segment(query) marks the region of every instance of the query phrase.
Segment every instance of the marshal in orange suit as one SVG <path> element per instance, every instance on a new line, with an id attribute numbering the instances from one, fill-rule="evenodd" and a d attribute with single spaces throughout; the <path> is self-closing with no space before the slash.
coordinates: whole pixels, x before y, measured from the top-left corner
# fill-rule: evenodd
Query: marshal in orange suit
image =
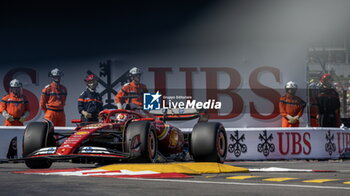
<path id="1" fill-rule="evenodd" d="M 286 94 L 280 98 L 279 104 L 280 114 L 282 117 L 282 127 L 299 127 L 300 121 L 299 123 L 299 118 L 303 115 L 303 110 L 306 104 L 305 103 L 302 99 L 295 95 L 295 94 L 297 90 L 297 86 L 292 80 L 285 84 Z"/>

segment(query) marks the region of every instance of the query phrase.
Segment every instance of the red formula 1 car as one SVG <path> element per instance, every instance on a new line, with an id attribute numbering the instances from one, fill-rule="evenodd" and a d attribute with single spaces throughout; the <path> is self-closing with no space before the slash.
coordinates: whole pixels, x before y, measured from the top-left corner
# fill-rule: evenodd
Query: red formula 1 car
<path id="1" fill-rule="evenodd" d="M 55 160 L 66 160 L 90 162 L 117 161 L 140 162 L 157 162 L 160 160 L 167 160 L 186 156 L 191 157 L 194 161 L 207 162 L 222 162 L 225 160 L 227 148 L 227 140 L 225 130 L 221 123 L 211 122 L 206 122 L 205 117 L 197 112 L 177 114 L 173 112 L 154 113 L 152 114 L 142 110 L 136 111 L 115 109 L 117 110 L 105 110 L 100 113 L 101 121 L 98 123 L 79 125 L 75 128 L 74 133 L 63 135 L 59 133 L 55 133 L 54 128 L 50 122 L 33 122 L 27 125 L 24 133 L 23 142 L 23 157 L 26 165 L 30 168 L 49 168 Z M 186 120 L 199 118 L 199 122 L 194 127 L 192 132 L 185 132 L 165 122 L 173 120 Z M 81 120 L 72 120 L 73 123 L 81 123 Z M 57 142 L 63 138 L 67 138 L 62 142 Z"/>

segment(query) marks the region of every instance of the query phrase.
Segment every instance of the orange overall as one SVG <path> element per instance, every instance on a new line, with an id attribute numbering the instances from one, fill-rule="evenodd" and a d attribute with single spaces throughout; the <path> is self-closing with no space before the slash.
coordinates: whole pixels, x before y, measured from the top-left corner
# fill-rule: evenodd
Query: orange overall
<path id="1" fill-rule="evenodd" d="M 51 121 L 55 126 L 65 126 L 66 122 L 65 121 L 65 116 L 64 109 L 67 93 L 66 87 L 62 85 L 52 82 L 52 83 L 48 85 L 42 90 L 42 94 L 40 100 L 40 105 L 42 109 L 45 114 L 44 118 Z"/>
<path id="2" fill-rule="evenodd" d="M 139 106 L 142 106 L 143 104 L 143 93 L 147 93 L 148 92 L 147 88 L 144 84 L 138 83 L 140 84 L 135 84 L 134 81 L 131 82 L 123 86 L 122 88 L 115 97 L 115 102 L 118 103 L 133 103 Z M 135 98 L 128 98 L 128 96 L 131 96 Z"/>
<path id="3" fill-rule="evenodd" d="M 298 120 L 294 123 L 293 124 L 288 122 L 287 115 L 289 115 L 293 117 L 297 115 L 300 117 L 301 117 L 303 113 L 303 109 L 305 106 L 305 102 L 300 98 L 296 96 L 288 94 L 285 94 L 287 95 L 281 97 L 279 103 L 280 114 L 282 117 L 282 127 L 298 127 L 299 125 L 299 120 Z"/>
<path id="4" fill-rule="evenodd" d="M 11 121 L 5 120 L 4 125 L 7 126 L 23 126 L 23 123 L 18 120 L 27 112 L 29 108 L 29 104 L 27 99 L 24 95 L 20 96 L 16 96 L 14 93 L 10 92 L 9 94 L 2 98 L 1 102 L 0 103 L 0 112 L 7 111 L 8 114 L 14 117 L 14 121 Z"/>

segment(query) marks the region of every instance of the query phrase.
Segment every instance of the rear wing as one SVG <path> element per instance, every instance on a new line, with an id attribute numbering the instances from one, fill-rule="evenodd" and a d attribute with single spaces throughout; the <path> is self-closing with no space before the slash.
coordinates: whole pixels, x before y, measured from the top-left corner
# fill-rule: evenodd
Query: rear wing
<path id="1" fill-rule="evenodd" d="M 149 113 L 161 120 L 166 121 L 176 121 L 189 120 L 196 119 L 198 118 L 200 122 L 204 122 L 208 121 L 208 116 L 206 111 L 199 111 L 195 109 L 162 109 L 160 110 L 153 110 L 149 111 Z"/>

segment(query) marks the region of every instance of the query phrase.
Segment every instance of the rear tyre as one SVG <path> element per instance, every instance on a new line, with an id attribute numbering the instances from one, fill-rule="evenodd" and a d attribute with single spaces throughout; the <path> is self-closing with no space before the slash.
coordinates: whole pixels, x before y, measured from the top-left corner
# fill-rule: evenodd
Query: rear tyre
<path id="1" fill-rule="evenodd" d="M 220 162 L 220 163 L 224 162 L 226 157 L 227 151 L 227 139 L 225 129 L 221 123 L 213 122 L 200 122 L 195 125 L 192 131 L 191 136 L 191 154 L 193 158 L 196 162 Z"/>
<path id="2" fill-rule="evenodd" d="M 125 146 L 126 152 L 129 152 L 131 156 L 131 162 L 153 163 L 156 162 L 158 153 L 158 144 L 155 129 L 153 125 L 148 121 L 137 121 L 135 122 L 131 122 L 128 126 L 126 130 L 125 137 Z"/>
<path id="3" fill-rule="evenodd" d="M 49 127 L 48 123 L 44 122 L 33 122 L 29 124 L 28 124 L 24 132 L 23 143 L 23 157 L 27 157 L 28 156 L 35 151 L 41 148 L 47 147 L 51 144 L 53 140 L 52 136 L 49 136 Z M 41 159 L 33 159 L 25 160 L 25 164 L 30 168 L 35 169 L 44 168 L 48 168 L 52 165 L 52 161 L 48 159 L 43 158 Z"/>

